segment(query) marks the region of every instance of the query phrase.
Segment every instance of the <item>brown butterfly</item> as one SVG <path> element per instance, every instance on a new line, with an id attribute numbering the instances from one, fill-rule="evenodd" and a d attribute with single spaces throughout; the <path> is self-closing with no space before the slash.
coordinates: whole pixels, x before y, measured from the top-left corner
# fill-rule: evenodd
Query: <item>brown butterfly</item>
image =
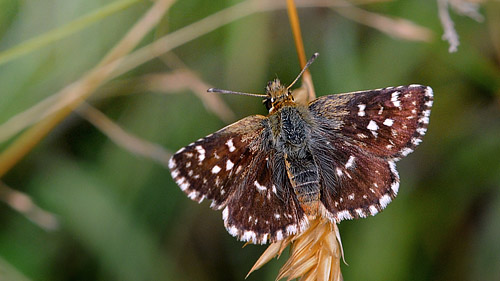
<path id="1" fill-rule="evenodd" d="M 244 241 L 261 244 L 278 241 L 292 234 L 300 233 L 306 229 L 310 218 L 321 216 L 335 222 L 374 215 L 386 207 L 398 193 L 399 178 L 395 162 L 412 152 L 426 132 L 433 100 L 433 92 L 430 87 L 418 85 L 403 86 L 325 96 L 315 99 L 305 106 L 295 103 L 290 88 L 317 56 L 317 52 L 292 84 L 285 88 L 277 78 L 267 84 L 265 95 L 252 94 L 213 89 L 209 92 L 233 93 L 263 97 L 269 116 L 254 115 L 245 118 L 197 141 L 181 149 L 170 159 L 169 166 L 172 177 L 189 198 L 198 202 L 209 199 L 213 209 L 222 209 L 224 224 L 229 233 Z"/>

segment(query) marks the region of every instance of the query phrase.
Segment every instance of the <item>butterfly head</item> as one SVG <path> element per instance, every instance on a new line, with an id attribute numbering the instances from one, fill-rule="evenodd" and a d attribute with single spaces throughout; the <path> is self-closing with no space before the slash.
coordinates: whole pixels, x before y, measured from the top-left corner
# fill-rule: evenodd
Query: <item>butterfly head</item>
<path id="1" fill-rule="evenodd" d="M 293 96 L 288 88 L 281 84 L 280 79 L 275 79 L 267 83 L 266 90 L 266 98 L 262 101 L 270 113 L 275 110 L 280 106 L 286 103 L 293 102 Z"/>
<path id="2" fill-rule="evenodd" d="M 269 113 L 273 113 L 282 107 L 286 105 L 294 105 L 294 99 L 290 90 L 290 89 L 298 80 L 304 72 L 317 57 L 320 54 L 315 53 L 307 62 L 305 66 L 299 74 L 291 84 L 287 87 L 283 86 L 279 80 L 280 79 L 275 79 L 269 82 L 266 87 L 266 94 L 260 94 L 240 92 L 226 90 L 214 88 L 210 88 L 206 91 L 211 92 L 215 92 L 227 94 L 234 94 L 250 96 L 259 97 L 264 97 L 263 103 L 269 111 Z"/>

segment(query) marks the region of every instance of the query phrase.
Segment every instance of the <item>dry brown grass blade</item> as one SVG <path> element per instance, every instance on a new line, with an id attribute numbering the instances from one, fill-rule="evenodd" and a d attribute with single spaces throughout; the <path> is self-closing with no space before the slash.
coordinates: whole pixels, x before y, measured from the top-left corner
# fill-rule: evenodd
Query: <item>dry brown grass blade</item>
<path id="1" fill-rule="evenodd" d="M 144 63 L 160 56 L 175 48 L 184 44 L 227 24 L 255 13 L 268 11 L 279 10 L 285 8 L 284 2 L 280 1 L 258 0 L 247 0 L 215 13 L 185 27 L 179 29 L 160 38 L 154 42 L 141 48 L 124 58 L 120 68 L 113 73 L 113 78 L 127 72 Z M 306 0 L 298 2 L 297 6 L 302 7 L 343 7 L 350 4 L 340 0 Z M 388 0 L 357 0 L 356 4 L 390 1 Z"/>
<path id="2" fill-rule="evenodd" d="M 4 202 L 8 205 L 13 209 L 17 211 L 23 215 L 31 221 L 40 227 L 48 231 L 56 230 L 59 226 L 59 222 L 55 215 L 51 213 L 44 210 L 36 205 L 30 197 L 26 194 L 11 188 L 4 183 L 0 181 L 0 200 Z"/>
<path id="3" fill-rule="evenodd" d="M 352 20 L 371 27 L 394 37 L 406 40 L 429 42 L 434 38 L 433 32 L 428 29 L 420 26 L 408 20 L 400 18 L 393 18 L 372 12 L 367 11 L 353 5 L 347 5 L 341 8 L 339 7 L 333 9 L 341 15 Z"/>
<path id="4" fill-rule="evenodd" d="M 6 141 L 13 136 L 25 128 L 32 125 L 42 119 L 55 112 L 53 110 L 49 111 L 51 105 L 55 103 L 59 97 L 59 95 L 53 95 L 39 102 L 30 108 L 10 118 L 4 123 L 0 125 L 0 143 Z"/>
<path id="5" fill-rule="evenodd" d="M 102 132 L 111 140 L 119 146 L 134 154 L 149 158 L 161 164 L 166 167 L 168 167 L 168 162 L 172 154 L 168 151 L 164 149 L 161 145 L 153 143 L 137 137 L 127 132 L 111 120 L 103 113 L 84 102 L 77 110 L 77 112 Z"/>
<path id="6" fill-rule="evenodd" d="M 62 89 L 60 93 L 61 97 L 60 102 L 65 105 L 59 109 L 56 113 L 47 117 L 22 134 L 19 138 L 0 155 L 0 178 L 22 158 L 42 139 L 75 108 L 95 91 L 98 87 L 111 78 L 111 74 L 118 66 L 117 60 L 122 57 L 133 49 L 140 41 L 158 22 L 174 1 L 172 0 L 158 0 L 132 28 L 125 36 L 93 70 L 76 82 Z"/>
<path id="7" fill-rule="evenodd" d="M 107 80 L 113 79 L 122 74 L 181 45 L 186 43 L 229 23 L 244 17 L 258 12 L 271 11 L 285 8 L 284 2 L 279 1 L 249 0 L 240 3 L 216 13 L 201 20 L 162 37 L 160 42 L 155 42 L 141 48 L 127 56 L 118 60 L 116 63 L 120 67 L 113 66 L 114 69 Z M 61 99 L 61 96 L 66 95 L 69 91 L 65 89 L 45 99 L 27 110 L 16 115 L 0 126 L 0 142 L 7 140 L 24 129 L 40 121 L 50 115 L 61 110 L 71 102 L 71 99 Z M 341 7 L 352 6 L 351 3 L 340 0 L 297 0 L 297 7 Z M 307 88 L 298 88 L 293 96 L 298 96 L 300 102 L 305 103 L 310 99 L 307 95 L 308 91 Z M 384 2 L 392 0 L 357 0 L 352 3 L 359 5 L 377 2 Z M 312 85 L 308 78 L 302 81 L 303 85 Z M 4 169 L 0 161 L 0 172 Z M 303 101 L 300 99 L 304 95 Z M 59 100 L 60 98 L 60 102 L 53 102 Z"/>
<path id="8" fill-rule="evenodd" d="M 282 247 L 282 243 L 285 241 L 279 241 L 281 242 L 272 243 L 264 252 L 250 270 L 246 276 L 245 279 L 253 272 L 261 267 L 268 262 L 273 258 L 279 254 Z"/>
<path id="9" fill-rule="evenodd" d="M 291 26 L 295 44 L 301 68 L 304 68 L 306 64 L 306 56 L 302 36 L 300 27 L 300 23 L 297 11 L 294 0 L 287 0 L 287 8 L 289 20 Z M 306 104 L 310 101 L 316 98 L 316 96 L 312 80 L 313 79 L 308 68 L 302 75 L 302 81 L 301 90 L 296 90 L 294 94 L 298 103 Z"/>
<path id="10" fill-rule="evenodd" d="M 301 69 L 305 67 L 307 61 L 305 53 L 303 41 L 300 27 L 300 23 L 296 7 L 294 0 L 287 0 L 287 9 L 289 20 L 294 38 L 294 41 L 298 56 Z"/>
<path id="11" fill-rule="evenodd" d="M 177 56 L 174 53 L 170 52 L 160 57 L 166 64 L 180 72 L 186 74 L 186 79 L 181 80 L 185 82 L 183 86 L 190 89 L 203 103 L 208 110 L 216 114 L 219 118 L 227 123 L 234 121 L 235 117 L 234 113 L 219 95 L 208 94 L 207 89 L 213 87 L 206 83 L 193 71 Z"/>

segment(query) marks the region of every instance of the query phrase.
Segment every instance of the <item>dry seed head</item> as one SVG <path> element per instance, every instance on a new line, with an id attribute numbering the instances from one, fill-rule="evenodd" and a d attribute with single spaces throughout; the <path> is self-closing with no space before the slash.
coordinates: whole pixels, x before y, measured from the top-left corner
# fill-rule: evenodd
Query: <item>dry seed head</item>
<path id="1" fill-rule="evenodd" d="M 288 260 L 281 269 L 276 280 L 287 278 L 288 281 L 299 277 L 301 281 L 317 280 L 326 281 L 338 281 L 343 280 L 340 268 L 340 260 L 343 254 L 340 237 L 337 226 L 326 219 L 319 218 L 310 221 L 310 227 L 305 231 L 298 235 L 293 235 L 281 241 L 276 242 L 270 245 L 251 269 L 247 276 L 254 271 L 258 269 L 274 257 L 279 257 L 285 248 L 290 244 L 290 256 Z"/>

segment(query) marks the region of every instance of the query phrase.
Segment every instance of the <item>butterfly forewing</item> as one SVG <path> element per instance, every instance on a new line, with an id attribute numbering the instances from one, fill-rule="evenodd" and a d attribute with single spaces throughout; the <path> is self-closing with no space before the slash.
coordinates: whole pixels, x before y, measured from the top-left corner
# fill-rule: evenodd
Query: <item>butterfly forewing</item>
<path id="1" fill-rule="evenodd" d="M 218 209 L 223 208 L 227 200 L 235 191 L 236 187 L 234 181 L 245 169 L 252 160 L 252 155 L 260 146 L 259 137 L 264 129 L 262 122 L 266 118 L 263 116 L 250 116 L 224 128 L 181 149 L 170 159 L 169 166 L 173 178 L 183 191 L 193 200 L 200 202 L 206 198 L 212 200 L 211 208 Z M 242 128 L 248 128 L 243 131 Z"/>
<path id="2" fill-rule="evenodd" d="M 407 155 L 421 142 L 421 138 L 426 132 L 433 100 L 433 93 L 430 87 L 418 85 L 391 87 L 382 89 L 326 96 L 319 98 L 312 102 L 309 107 L 311 112 L 316 118 L 319 130 L 326 136 L 330 138 L 348 138 L 365 150 L 378 156 L 398 159 Z"/>

